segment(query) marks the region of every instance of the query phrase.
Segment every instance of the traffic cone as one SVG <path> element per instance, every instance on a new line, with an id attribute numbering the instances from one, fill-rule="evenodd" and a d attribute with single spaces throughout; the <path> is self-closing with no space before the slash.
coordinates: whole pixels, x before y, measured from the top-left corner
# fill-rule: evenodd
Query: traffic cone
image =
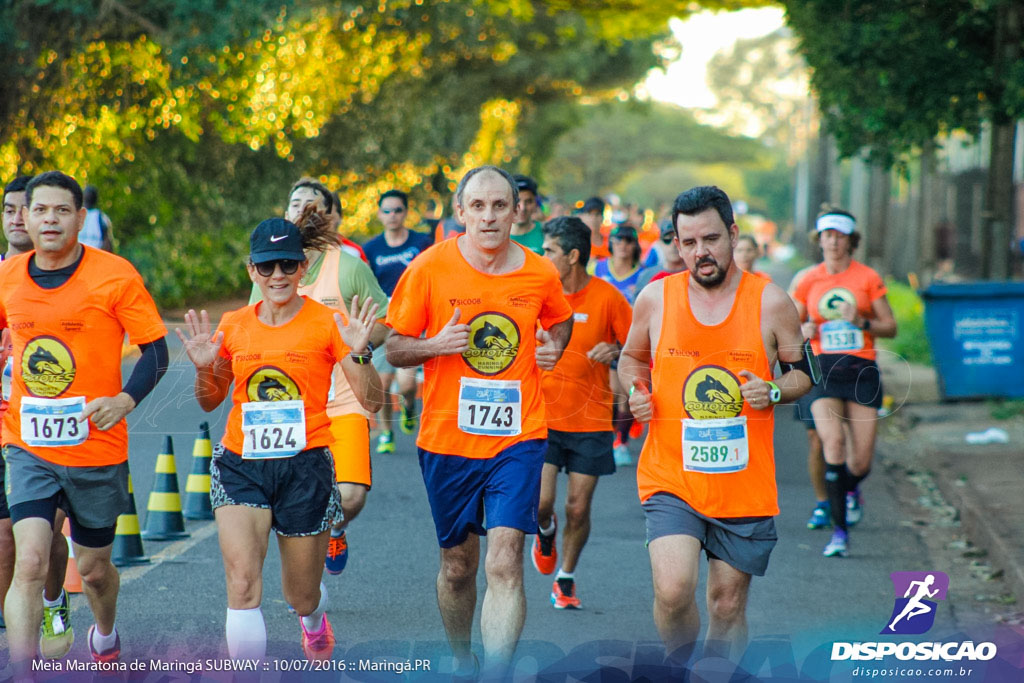
<path id="1" fill-rule="evenodd" d="M 210 467 L 212 455 L 212 447 L 208 422 L 202 422 L 200 426 L 200 436 L 194 441 L 192 469 L 187 479 L 183 514 L 185 519 L 194 520 L 210 520 L 214 519 L 210 498 Z"/>
<path id="2" fill-rule="evenodd" d="M 144 554 L 133 490 L 132 480 L 129 473 L 128 485 L 129 503 L 129 510 L 117 518 L 115 537 L 112 549 L 112 561 L 115 566 L 129 566 L 148 563 L 150 560 Z"/>
<path id="3" fill-rule="evenodd" d="M 71 533 L 69 520 L 65 517 L 62 534 L 68 546 L 69 553 L 66 568 L 63 586 L 68 593 L 82 593 L 82 578 L 77 568 L 77 562 L 75 558 L 73 546 L 70 536 Z"/>
<path id="4" fill-rule="evenodd" d="M 185 530 L 175 465 L 172 439 L 167 435 L 163 451 L 158 455 L 155 472 L 154 484 L 148 500 L 146 526 L 142 533 L 143 538 L 151 540 L 174 540 L 190 536 Z"/>

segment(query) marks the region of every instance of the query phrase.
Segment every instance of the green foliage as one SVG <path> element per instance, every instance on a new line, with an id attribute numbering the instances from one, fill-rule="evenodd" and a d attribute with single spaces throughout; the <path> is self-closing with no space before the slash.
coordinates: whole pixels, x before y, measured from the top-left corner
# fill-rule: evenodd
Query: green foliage
<path id="1" fill-rule="evenodd" d="M 745 138 L 737 138 L 696 122 L 689 113 L 679 107 L 630 101 L 591 105 L 579 105 L 578 117 L 584 122 L 560 139 L 541 176 L 545 189 L 567 199 L 576 199 L 613 190 L 625 191 L 620 185 L 633 181 L 634 188 L 643 184 L 636 179 L 646 175 L 672 174 L 679 178 L 698 179 L 697 166 L 709 164 L 759 166 L 769 163 L 770 156 L 758 141 Z M 670 192 L 663 186 L 674 185 L 669 201 L 680 191 L 677 182 L 657 182 L 659 189 L 639 190 L 651 195 L 651 203 Z M 721 171 L 736 177 L 738 171 Z"/>
<path id="2" fill-rule="evenodd" d="M 924 318 L 924 304 L 912 287 L 889 279 L 887 283 L 888 292 L 887 297 L 893 311 L 897 324 L 897 336 L 892 339 L 880 339 L 880 343 L 884 348 L 911 363 L 928 365 L 932 363 L 931 350 L 925 333 Z"/>
<path id="3" fill-rule="evenodd" d="M 1000 420 L 1008 420 L 1024 417 L 1024 399 L 1006 399 L 1004 400 L 992 400 L 988 401 L 991 416 L 995 419 Z"/>
<path id="4" fill-rule="evenodd" d="M 1019 96 L 1024 85 L 1024 70 L 1017 64 L 997 65 L 996 24 L 1001 5 L 1009 5 L 1017 0 L 921 0 L 913 3 L 873 0 L 784 0 L 790 26 L 797 32 L 802 53 L 812 69 L 812 81 L 830 132 L 835 136 L 842 156 L 851 156 L 864 148 L 873 159 L 890 164 L 944 132 L 960 128 L 976 133 L 985 117 L 1020 118 L 1024 113 L 1024 100 Z"/>
<path id="5" fill-rule="evenodd" d="M 203 303 L 248 291 L 250 284 L 245 264 L 248 253 L 248 238 L 251 227 L 231 227 L 216 231 L 184 231 L 158 227 L 151 232 L 135 238 L 120 253 L 132 262 L 140 272 L 153 298 L 161 308 L 173 308 Z"/>

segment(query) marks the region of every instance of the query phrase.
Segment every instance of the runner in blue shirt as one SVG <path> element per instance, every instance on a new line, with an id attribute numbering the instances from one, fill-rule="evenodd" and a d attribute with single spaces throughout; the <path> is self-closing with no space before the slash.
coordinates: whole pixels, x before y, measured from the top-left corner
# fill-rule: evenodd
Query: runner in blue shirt
<path id="1" fill-rule="evenodd" d="M 408 209 L 408 194 L 399 190 L 392 189 L 381 195 L 378 205 L 378 217 L 385 229 L 383 233 L 366 242 L 363 247 L 371 269 L 385 293 L 390 297 L 402 274 L 414 258 L 433 244 L 432 236 L 409 229 L 405 226 Z M 401 413 L 399 425 L 404 434 L 412 434 L 416 429 L 418 420 L 415 411 L 416 381 L 416 368 L 396 369 L 387 362 L 385 350 L 381 349 L 373 357 L 373 363 L 381 377 L 385 391 L 390 391 L 391 384 L 397 377 L 399 393 L 402 397 Z M 378 437 L 376 452 L 380 454 L 394 452 L 395 446 L 391 422 L 393 412 L 391 400 L 386 400 L 380 414 L 381 432 Z"/>

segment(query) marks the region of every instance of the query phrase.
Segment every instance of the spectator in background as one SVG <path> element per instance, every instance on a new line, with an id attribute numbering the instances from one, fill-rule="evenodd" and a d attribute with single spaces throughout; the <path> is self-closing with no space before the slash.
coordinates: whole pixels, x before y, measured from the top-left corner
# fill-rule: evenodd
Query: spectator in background
<path id="1" fill-rule="evenodd" d="M 661 257 L 661 263 L 641 270 L 637 282 L 637 290 L 638 294 L 648 284 L 673 274 L 686 271 L 685 263 L 679 253 L 678 246 L 675 241 L 675 230 L 669 217 L 661 222 L 659 242 L 654 248 L 659 250 Z"/>
<path id="2" fill-rule="evenodd" d="M 752 235 L 746 234 L 742 234 L 738 236 L 733 256 L 734 260 L 739 268 L 744 271 L 771 281 L 771 277 L 766 273 L 755 270 L 755 265 L 761 254 L 761 250 L 756 240 Z"/>
<path id="3" fill-rule="evenodd" d="M 543 244 L 544 236 L 541 222 L 536 219 L 536 215 L 538 207 L 538 186 L 535 180 L 525 175 L 517 174 L 513 176 L 519 193 L 519 201 L 512 228 L 511 239 L 521 245 L 539 255 L 543 255 Z"/>
<path id="4" fill-rule="evenodd" d="M 87 185 L 84 189 L 83 196 L 84 206 L 87 211 L 85 220 L 77 240 L 82 244 L 113 253 L 111 235 L 111 222 L 108 216 L 97 207 L 98 191 L 94 185 Z"/>
<path id="5" fill-rule="evenodd" d="M 591 257 L 596 264 L 597 259 L 609 258 L 611 254 L 607 244 L 606 236 L 602 228 L 604 220 L 605 202 L 595 195 L 584 202 L 579 212 L 579 217 L 591 231 Z"/>

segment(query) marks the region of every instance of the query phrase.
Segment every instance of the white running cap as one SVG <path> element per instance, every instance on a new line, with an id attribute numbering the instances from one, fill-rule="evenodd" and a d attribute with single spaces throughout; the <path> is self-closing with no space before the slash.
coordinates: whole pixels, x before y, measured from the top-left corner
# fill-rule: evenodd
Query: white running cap
<path id="1" fill-rule="evenodd" d="M 816 229 L 819 233 L 830 229 L 839 231 L 844 234 L 849 235 L 855 231 L 855 223 L 854 219 L 846 215 L 830 213 L 819 217 L 816 222 Z"/>

